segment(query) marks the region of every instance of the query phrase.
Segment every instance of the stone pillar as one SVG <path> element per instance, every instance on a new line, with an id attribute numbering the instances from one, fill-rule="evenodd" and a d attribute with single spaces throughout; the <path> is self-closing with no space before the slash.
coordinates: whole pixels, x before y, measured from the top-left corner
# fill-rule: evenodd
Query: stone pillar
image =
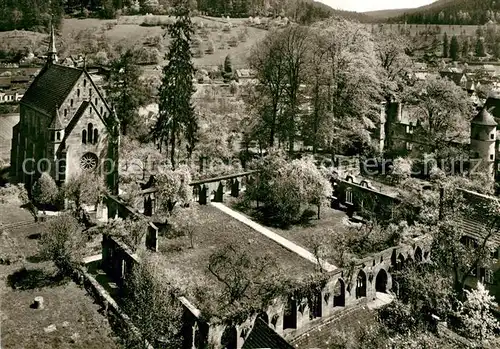
<path id="1" fill-rule="evenodd" d="M 201 205 L 205 205 L 210 201 L 209 196 L 209 189 L 206 185 L 202 185 L 199 190 L 199 204 Z"/>
<path id="2" fill-rule="evenodd" d="M 238 197 L 239 195 L 240 187 L 240 183 L 237 178 L 235 178 L 232 183 L 231 186 L 231 196 L 234 197 Z"/>
<path id="3" fill-rule="evenodd" d="M 215 194 L 214 201 L 217 202 L 223 202 L 224 189 L 224 185 L 222 181 L 218 184 Z"/>

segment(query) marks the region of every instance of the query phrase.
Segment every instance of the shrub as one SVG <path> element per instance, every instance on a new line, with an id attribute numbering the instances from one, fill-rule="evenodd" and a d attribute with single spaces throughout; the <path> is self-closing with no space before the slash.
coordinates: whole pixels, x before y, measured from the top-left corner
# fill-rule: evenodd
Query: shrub
<path id="1" fill-rule="evenodd" d="M 47 172 L 43 172 L 39 179 L 35 182 L 33 186 L 32 193 L 33 198 L 36 203 L 43 206 L 55 204 L 59 193 L 57 186 L 54 180 Z"/>
<path id="2" fill-rule="evenodd" d="M 237 47 L 238 45 L 238 41 L 236 37 L 235 36 L 231 36 L 227 42 L 230 47 Z"/>
<path id="3" fill-rule="evenodd" d="M 74 217 L 68 214 L 64 214 L 49 221 L 47 232 L 43 234 L 40 243 L 40 257 L 53 261 L 55 265 L 63 275 L 70 275 L 74 268 L 81 263 L 82 251 L 82 246 L 84 246 L 84 241 L 82 232 L 82 228 Z"/>
<path id="4" fill-rule="evenodd" d="M 214 52 L 214 45 L 212 41 L 209 41 L 207 45 L 207 47 L 205 51 L 206 54 L 213 54 Z"/>
<path id="5" fill-rule="evenodd" d="M 14 185 L 8 184 L 4 187 L 0 187 L 0 204 L 9 203 L 12 199 L 16 198 L 16 197 L 20 199 L 23 204 L 28 203 L 24 200 L 28 200 L 28 196 L 26 190 L 22 184 L 18 185 Z"/>

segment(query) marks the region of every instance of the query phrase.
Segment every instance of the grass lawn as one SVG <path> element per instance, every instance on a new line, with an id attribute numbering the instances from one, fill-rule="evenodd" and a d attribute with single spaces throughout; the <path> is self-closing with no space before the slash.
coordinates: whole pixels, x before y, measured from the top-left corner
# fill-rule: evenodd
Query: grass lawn
<path id="1" fill-rule="evenodd" d="M 351 223 L 345 212 L 332 209 L 328 207 L 321 207 L 320 218 L 318 221 L 316 214 L 307 224 L 297 225 L 293 225 L 287 228 L 267 227 L 267 228 L 298 245 L 312 252 L 314 248 L 311 237 L 326 235 L 333 231 L 338 232 L 346 231 Z M 225 200 L 227 199 L 226 204 L 233 209 L 238 211 L 244 214 L 251 219 L 256 220 L 252 217 L 253 209 L 244 209 L 238 204 L 240 200 L 227 196 Z M 335 264 L 332 260 L 328 262 Z M 264 225 L 264 223 L 260 222 L 259 223 Z"/>
<path id="2" fill-rule="evenodd" d="M 247 226 L 232 218 L 212 206 L 200 206 L 200 219 L 203 223 L 197 226 L 194 235 L 194 248 L 190 249 L 188 236 L 173 238 L 160 237 L 159 244 L 160 254 L 154 255 L 166 273 L 174 279 L 180 280 L 185 291 L 188 295 L 197 285 L 209 284 L 215 287 L 222 286 L 207 270 L 209 258 L 211 254 L 229 244 L 240 246 L 249 254 L 255 257 L 262 257 L 271 256 L 275 258 L 279 267 L 284 274 L 297 279 L 313 274 L 315 270 L 315 265 L 307 260 L 290 251 Z"/>
<path id="3" fill-rule="evenodd" d="M 71 281 L 54 279 L 55 270 L 51 262 L 40 261 L 38 257 L 38 241 L 35 235 L 43 232 L 45 223 L 35 224 L 30 214 L 19 207 L 19 202 L 13 199 L 11 203 L 0 205 L 0 258 L 8 258 L 11 264 L 5 264 L 0 268 L 1 316 L 1 348 L 38 348 L 42 349 L 63 348 L 118 348 L 113 338 L 113 333 L 105 317 L 98 312 L 99 308 L 84 290 Z M 37 310 L 30 308 L 36 295 L 44 298 L 45 309 Z M 44 331 L 51 325 L 55 325 L 56 330 L 52 332 Z M 24 266 L 25 272 L 19 273 Z"/>

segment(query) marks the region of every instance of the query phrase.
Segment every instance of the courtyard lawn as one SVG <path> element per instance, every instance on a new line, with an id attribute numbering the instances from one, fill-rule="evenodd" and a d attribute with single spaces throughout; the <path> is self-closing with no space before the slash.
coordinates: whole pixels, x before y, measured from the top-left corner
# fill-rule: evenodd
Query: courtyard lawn
<path id="1" fill-rule="evenodd" d="M 185 236 L 170 238 L 159 236 L 159 247 L 160 253 L 153 255 L 164 270 L 171 282 L 177 282 L 191 301 L 195 297 L 189 297 L 200 286 L 205 286 L 218 288 L 223 286 L 208 270 L 208 262 L 211 254 L 221 249 L 229 243 L 241 247 L 250 255 L 256 258 L 270 256 L 274 257 L 282 273 L 293 279 L 301 279 L 315 273 L 315 265 L 309 261 L 290 251 L 249 227 L 225 214 L 214 207 L 209 206 L 200 206 L 200 218 L 205 222 L 195 228 L 194 239 L 194 248 L 189 247 L 189 238 Z"/>
<path id="2" fill-rule="evenodd" d="M 79 348 L 83 349 L 104 348 L 114 349 L 119 347 L 115 344 L 112 330 L 105 317 L 98 312 L 99 308 L 87 294 L 85 290 L 69 280 L 55 279 L 56 271 L 51 262 L 41 261 L 38 255 L 38 235 L 44 231 L 46 223 L 35 223 L 31 215 L 19 207 L 19 203 L 13 198 L 10 203 L 0 204 L 0 256 L 2 264 L 0 271 L 0 288 L 1 340 L 2 348 L 36 348 L 41 349 L 64 348 Z M 35 296 L 43 296 L 45 309 L 37 310 L 30 308 Z"/>
<path id="3" fill-rule="evenodd" d="M 322 207 L 319 221 L 315 214 L 310 221 L 304 224 L 294 225 L 287 228 L 270 227 L 266 226 L 267 228 L 283 237 L 308 250 L 313 253 L 314 245 L 311 238 L 316 237 L 326 236 L 333 231 L 338 232 L 344 232 L 353 224 L 349 219 L 345 212 L 332 209 L 328 207 Z M 256 222 L 256 218 L 252 217 L 254 209 L 250 208 L 244 208 L 239 204 L 240 200 L 227 196 L 224 198 L 227 206 L 245 215 Z M 260 225 L 265 223 L 258 222 Z M 328 260 L 334 264 L 334 261 Z M 316 209 L 312 207 L 311 209 Z"/>

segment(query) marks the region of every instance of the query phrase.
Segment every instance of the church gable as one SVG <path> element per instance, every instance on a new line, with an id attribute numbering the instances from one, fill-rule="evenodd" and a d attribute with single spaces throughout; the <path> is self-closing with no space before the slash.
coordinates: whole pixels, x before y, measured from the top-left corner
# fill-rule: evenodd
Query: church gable
<path id="1" fill-rule="evenodd" d="M 85 71 L 75 83 L 63 102 L 59 107 L 60 113 L 63 116 L 64 122 L 68 126 L 72 123 L 74 123 L 73 119 L 78 116 L 79 110 L 83 103 L 92 103 L 96 110 L 102 118 L 103 120 L 107 120 L 111 113 L 110 109 L 99 90 L 93 81 L 90 75 Z"/>
<path id="2" fill-rule="evenodd" d="M 61 145 L 61 152 L 63 148 L 66 153 L 66 157 L 68 173 L 68 177 L 75 175 L 85 167 L 81 166 L 92 166 L 91 162 L 95 162 L 96 167 L 101 166 L 107 157 L 108 145 L 108 133 L 107 128 L 96 107 L 88 101 L 84 101 L 65 131 L 65 137 Z"/>

